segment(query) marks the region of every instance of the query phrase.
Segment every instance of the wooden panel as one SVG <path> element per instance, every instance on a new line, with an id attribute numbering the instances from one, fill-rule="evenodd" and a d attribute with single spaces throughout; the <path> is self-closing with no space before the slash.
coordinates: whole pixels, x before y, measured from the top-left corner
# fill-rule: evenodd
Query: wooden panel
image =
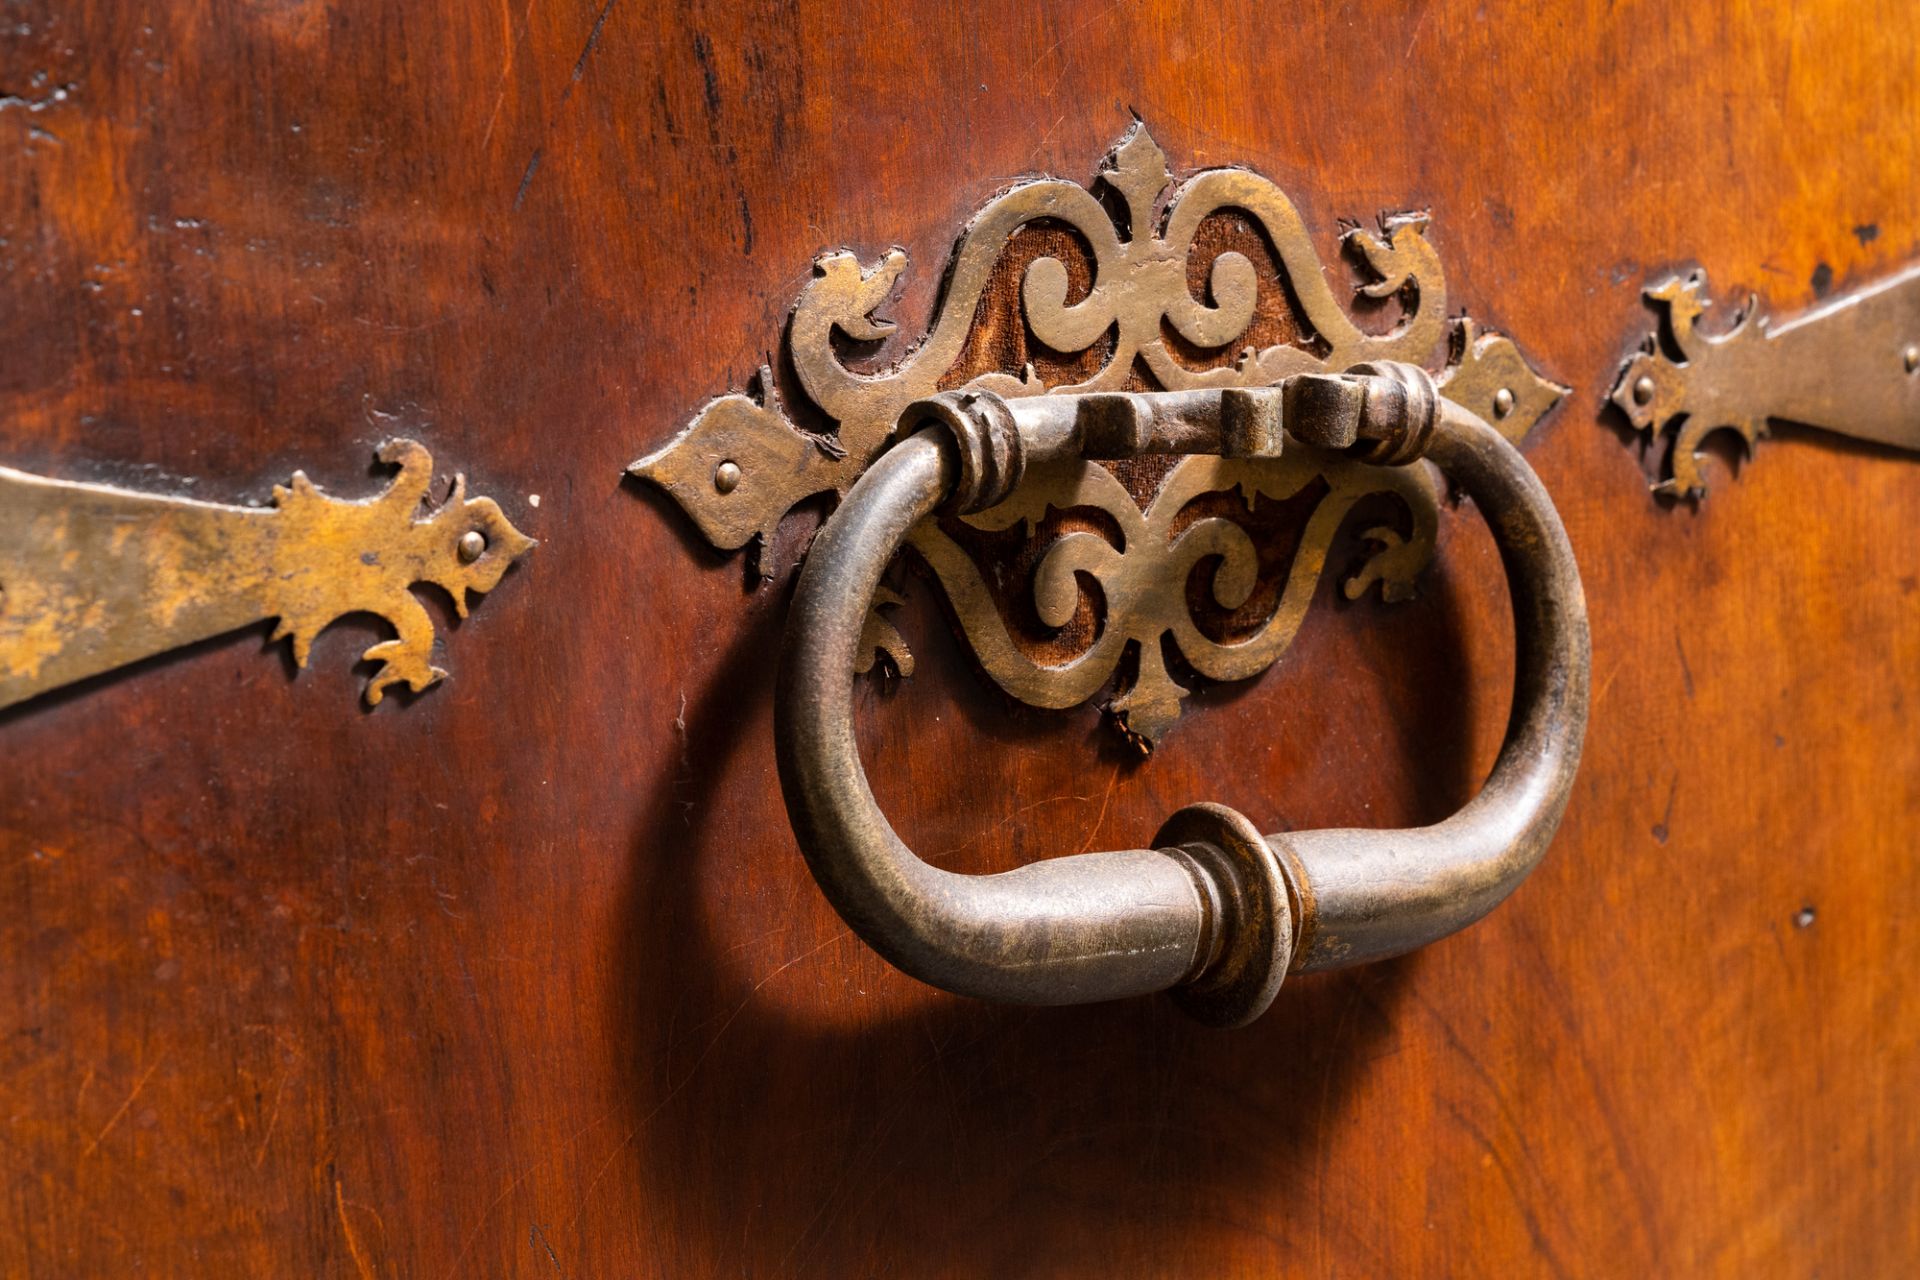
<path id="1" fill-rule="evenodd" d="M 48 473 L 243 499 L 297 468 L 356 493 L 378 438 L 415 434 L 543 543 L 447 641 L 453 678 L 423 696 L 363 713 L 351 664 L 370 630 L 335 627 L 298 679 L 254 630 L 0 717 L 0 1259 L 4 1275 L 690 1276 L 708 1274 L 1899 1274 L 1920 1251 L 1920 1007 L 1913 849 L 1920 846 L 1920 466 L 1893 455 L 1790 434 L 1698 510 L 1660 507 L 1600 406 L 1651 275 L 1696 254 L 1722 294 L 1762 286 L 1784 312 L 1920 253 L 1920 19 L 1907 4 L 1381 8 L 1046 4 L 980 21 L 949 5 L 362 4 L 15 0 L 0 47 L 0 461 Z M 784 596 L 708 550 L 670 502 L 621 482 L 621 467 L 762 361 L 814 252 L 906 245 L 917 263 L 896 313 L 916 332 L 955 228 L 1005 180 L 1033 170 L 1084 178 L 1137 110 L 1179 167 L 1244 162 L 1280 180 L 1332 250 L 1339 218 L 1429 206 L 1455 304 L 1509 332 L 1574 395 L 1528 442 L 1580 554 L 1594 619 L 1595 717 L 1575 801 L 1549 861 L 1489 922 L 1409 960 L 1292 985 L 1261 1024 L 1231 1035 L 1191 1027 L 1163 1003 L 1035 1012 L 948 999 L 892 973 L 839 925 L 796 857 L 773 771 L 768 709 Z M 1147 764 L 1131 759 L 1090 709 L 1053 716 L 1011 707 L 968 670 L 925 583 L 899 613 L 922 674 L 862 704 L 876 790 L 917 846 L 962 869 L 1143 840 L 1179 803 L 1214 798 L 1290 827 L 1434 819 L 1466 797 L 1496 746 L 1511 668 L 1498 561 L 1471 513 L 1452 513 L 1418 603 L 1317 606 L 1288 658 L 1254 685 L 1205 692 Z"/>

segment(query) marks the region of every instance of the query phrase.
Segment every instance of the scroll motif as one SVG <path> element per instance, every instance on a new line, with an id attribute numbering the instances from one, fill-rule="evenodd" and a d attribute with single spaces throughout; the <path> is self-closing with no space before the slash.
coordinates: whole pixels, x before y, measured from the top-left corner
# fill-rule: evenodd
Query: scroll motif
<path id="1" fill-rule="evenodd" d="M 1726 428 L 1736 432 L 1749 455 L 1774 421 L 1787 421 L 1909 450 L 1920 449 L 1920 267 L 1827 303 L 1774 328 L 1760 299 L 1751 296 L 1724 333 L 1705 334 L 1695 324 L 1709 306 L 1704 272 L 1666 279 L 1645 291 L 1659 313 L 1659 328 L 1624 365 L 1609 398 L 1651 440 L 1668 435 L 1667 477 L 1654 484 L 1655 493 L 1696 499 L 1706 492 L 1697 452 L 1707 435 Z"/>
<path id="2" fill-rule="evenodd" d="M 1364 331 L 1338 301 L 1301 216 L 1277 185 L 1245 169 L 1204 170 L 1175 186 L 1163 152 L 1138 124 L 1112 150 L 1092 189 L 1054 178 L 1020 183 L 987 204 L 959 237 L 930 332 L 895 365 L 872 373 L 847 367 L 835 343 L 882 341 L 894 327 L 877 316 L 908 264 L 898 248 L 866 268 L 848 251 L 822 255 L 790 318 L 786 348 L 798 386 L 833 429 L 806 431 L 780 402 L 771 373 L 762 369 L 757 395 L 732 394 L 710 402 L 677 438 L 630 469 L 673 495 L 716 548 L 736 549 L 756 540 L 763 556 L 782 517 L 800 501 L 823 492 L 842 496 L 881 450 L 910 402 L 959 384 L 1014 396 L 1121 389 L 1270 385 L 1294 373 L 1344 369 L 1361 361 L 1425 361 L 1450 337 L 1452 358 L 1441 389 L 1519 439 L 1565 392 L 1533 372 L 1510 340 L 1446 320 L 1443 275 L 1420 213 L 1383 218 L 1379 233 L 1352 227 L 1342 241 L 1364 276 L 1361 295 L 1401 302 L 1401 319 L 1383 333 Z M 1292 445 L 1288 457 L 1267 463 L 1186 457 L 1140 498 L 1115 470 L 1092 462 L 1034 471 L 1005 505 L 967 519 L 978 530 L 1022 528 L 1039 537 L 1048 511 L 1093 513 L 1115 533 L 1068 532 L 1039 560 L 1033 589 L 1041 622 L 1057 629 L 1081 606 L 1083 577 L 1099 584 L 1105 610 L 1084 650 L 1062 661 L 1036 659 L 1009 628 L 971 553 L 933 519 L 915 529 L 910 543 L 938 576 L 983 667 L 1011 693 L 1034 706 L 1069 707 L 1089 698 L 1114 674 L 1129 649 L 1138 655 L 1131 683 L 1110 705 L 1131 735 L 1148 743 L 1172 722 L 1184 693 L 1161 661 L 1161 637 L 1170 635 L 1193 670 L 1212 680 L 1248 679 L 1274 661 L 1298 630 L 1344 514 L 1366 493 L 1397 494 L 1411 511 L 1411 531 L 1369 530 L 1376 550 L 1346 585 L 1350 597 L 1379 581 L 1387 598 L 1404 598 L 1432 550 L 1438 497 L 1427 469 L 1375 469 Z M 1203 494 L 1237 491 L 1245 501 L 1296 496 L 1318 481 L 1327 488 L 1296 552 L 1274 614 L 1244 638 L 1209 640 L 1187 609 L 1189 576 L 1214 559 L 1213 600 L 1228 611 L 1249 600 L 1257 568 L 1252 539 L 1236 522 L 1216 515 L 1182 526 L 1182 513 Z M 1091 372 L 1049 387 L 1033 368 L 965 368 L 969 337 L 988 315 L 988 284 L 1011 239 L 1026 227 L 1067 227 L 1091 260 L 1084 287 L 1059 255 L 1033 258 L 1018 282 L 1018 319 L 1044 351 L 1098 354 Z M 1190 262 L 1205 224 L 1218 214 L 1246 219 L 1270 251 L 1280 278 L 1230 248 L 1207 263 L 1203 290 L 1190 285 Z M 1263 292 L 1284 291 L 1298 337 L 1261 346 L 1247 344 Z M 876 612 L 866 635 L 905 672 L 910 662 L 895 630 Z"/>
<path id="3" fill-rule="evenodd" d="M 909 541 L 939 576 L 978 660 L 999 685 L 1028 704 L 1061 710 L 1088 700 L 1113 676 L 1127 647 L 1137 649 L 1137 665 L 1130 686 L 1107 705 L 1133 737 L 1151 744 L 1176 720 L 1186 691 L 1168 674 L 1160 638 L 1170 634 L 1183 657 L 1200 675 L 1215 681 L 1245 680 L 1267 668 L 1289 646 L 1306 613 L 1336 531 L 1356 501 L 1370 492 L 1394 492 L 1404 499 L 1415 521 L 1411 538 L 1383 526 L 1365 533 L 1379 549 L 1345 585 L 1347 598 L 1356 598 L 1377 580 L 1387 600 L 1406 599 L 1434 544 L 1438 498 L 1428 469 L 1371 469 L 1349 466 L 1299 445 L 1289 445 L 1290 455 L 1266 464 L 1197 457 L 1174 469 L 1143 513 L 1110 470 L 1086 464 L 1031 474 L 1010 500 L 967 521 L 987 529 L 1037 523 L 1048 509 L 1097 508 L 1118 525 L 1120 547 L 1093 532 L 1072 531 L 1051 544 L 1036 571 L 1032 592 L 1041 620 L 1052 628 L 1067 626 L 1079 603 L 1081 573 L 1097 582 L 1106 601 L 1104 625 L 1088 647 L 1062 664 L 1038 663 L 1014 642 L 975 560 L 933 521 L 917 526 Z M 1225 643 L 1205 635 L 1188 609 L 1187 581 L 1209 558 L 1218 558 L 1210 593 L 1222 610 L 1245 605 L 1256 584 L 1259 551 L 1245 529 L 1230 519 L 1207 515 L 1176 531 L 1175 522 L 1197 497 L 1237 489 L 1250 508 L 1256 496 L 1289 499 L 1322 477 L 1330 489 L 1315 507 L 1287 575 L 1278 607 L 1251 636 Z"/>
<path id="4" fill-rule="evenodd" d="M 272 507 L 229 506 L 57 480 L 0 468 L 0 706 L 267 618 L 279 620 L 272 639 L 288 638 L 301 668 L 319 631 L 354 611 L 378 614 L 395 628 L 395 638 L 375 644 L 361 656 L 379 665 L 364 692 L 372 706 L 396 683 L 419 692 L 447 674 L 431 663 L 434 623 L 409 588 L 425 582 L 442 587 L 464 618 L 469 594 L 483 594 L 497 586 L 510 564 L 533 546 L 489 498 L 468 498 L 460 476 L 443 504 L 423 513 L 434 471 L 429 451 L 410 439 L 383 444 L 376 456 L 400 470 L 383 493 L 362 502 L 327 496 L 297 471 L 288 486 L 274 488 Z"/>

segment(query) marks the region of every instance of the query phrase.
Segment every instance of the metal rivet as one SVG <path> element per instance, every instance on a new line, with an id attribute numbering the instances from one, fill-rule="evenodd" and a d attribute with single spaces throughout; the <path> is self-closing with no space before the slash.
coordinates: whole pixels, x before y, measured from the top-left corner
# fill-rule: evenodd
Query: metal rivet
<path id="1" fill-rule="evenodd" d="M 720 463 L 714 473 L 713 481 L 716 491 L 724 495 L 732 492 L 739 484 L 742 474 L 740 467 L 734 461 L 728 460 Z"/>
<path id="2" fill-rule="evenodd" d="M 1920 345 L 1908 345 L 1903 352 L 1903 362 L 1905 370 L 1910 374 L 1920 369 Z"/>
<path id="3" fill-rule="evenodd" d="M 1495 394 L 1493 401 L 1493 409 L 1496 417 L 1503 418 L 1509 415 L 1515 407 L 1515 397 L 1511 389 L 1502 387 Z"/>
<path id="4" fill-rule="evenodd" d="M 477 561 L 487 548 L 487 542 L 485 536 L 477 530 L 469 530 L 461 535 L 457 544 L 457 552 L 462 562 L 471 563 Z"/>
<path id="5" fill-rule="evenodd" d="M 1654 382 L 1650 375 L 1643 375 L 1634 382 L 1632 389 L 1632 395 L 1634 402 L 1638 405 L 1645 406 L 1651 403 L 1655 395 L 1656 387 Z"/>
<path id="6" fill-rule="evenodd" d="M 1814 907 L 1810 905 L 1805 905 L 1795 914 L 1794 921 L 1796 926 L 1803 929 L 1809 927 L 1815 922 L 1816 914 Z"/>

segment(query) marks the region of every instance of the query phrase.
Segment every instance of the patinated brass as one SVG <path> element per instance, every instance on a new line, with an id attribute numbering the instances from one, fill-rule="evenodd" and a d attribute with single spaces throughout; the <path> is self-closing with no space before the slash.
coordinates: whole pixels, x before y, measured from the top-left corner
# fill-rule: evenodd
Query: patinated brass
<path id="1" fill-rule="evenodd" d="M 435 626 L 409 588 L 427 582 L 445 589 L 464 618 L 468 596 L 494 589 L 510 564 L 535 544 L 515 528 L 492 499 L 466 497 L 464 477 L 456 477 L 447 500 L 427 511 L 434 466 L 426 448 L 410 439 L 383 444 L 376 456 L 400 470 L 382 493 L 356 502 L 325 495 L 298 471 L 287 487 L 274 487 L 272 507 L 230 506 L 53 479 L 0 468 L 0 706 L 261 620 L 279 619 L 272 638 L 290 638 L 295 661 L 304 668 L 314 636 L 333 621 L 356 611 L 380 615 L 397 635 L 366 650 L 362 658 L 381 664 L 366 686 L 366 701 L 376 705 L 394 683 L 419 691 L 446 675 L 430 662 Z"/>
<path id="2" fill-rule="evenodd" d="M 1516 442 L 1566 391 L 1535 373 L 1510 340 L 1446 318 L 1444 278 L 1422 214 L 1385 217 L 1379 234 L 1355 227 L 1342 240 L 1367 280 L 1364 295 L 1402 299 L 1402 319 L 1382 334 L 1363 331 L 1337 299 L 1305 224 L 1284 192 L 1246 169 L 1205 170 L 1175 186 L 1163 152 L 1138 124 L 1117 144 L 1095 182 L 1118 200 L 1115 212 L 1081 184 L 1049 178 L 1017 184 L 987 204 L 960 235 L 930 333 L 896 365 L 874 374 L 849 370 L 835 350 L 836 337 L 875 342 L 894 328 L 874 314 L 891 296 L 908 260 L 897 248 L 866 268 L 848 251 L 820 256 L 788 324 L 787 353 L 800 388 L 834 427 L 830 435 L 804 432 L 782 406 L 764 369 L 757 395 L 731 394 L 710 402 L 675 440 L 631 467 L 672 494 L 717 548 L 766 547 L 784 514 L 816 493 L 844 494 L 887 445 L 906 406 L 947 386 L 976 323 L 991 272 L 1014 232 L 1039 220 L 1069 226 L 1083 238 L 1095 265 L 1087 295 L 1069 303 L 1069 269 L 1053 256 L 1033 260 L 1021 281 L 1021 317 L 1039 342 L 1055 352 L 1105 351 L 1099 371 L 1077 383 L 1048 388 L 1030 367 L 985 373 L 965 385 L 1011 399 L 1120 390 L 1142 382 L 1163 391 L 1270 386 L 1293 374 L 1333 371 L 1366 361 L 1424 361 L 1447 348 L 1441 391 Z M 1164 668 L 1159 638 L 1170 633 L 1193 668 L 1212 680 L 1248 679 L 1274 661 L 1298 631 L 1344 515 L 1367 493 L 1397 493 L 1411 511 L 1409 534 L 1385 526 L 1366 531 L 1376 550 L 1343 585 L 1349 598 L 1380 582 L 1385 599 L 1404 599 L 1432 553 L 1438 496 L 1426 469 L 1383 470 L 1334 454 L 1298 450 L 1282 460 L 1190 456 L 1176 464 L 1143 506 L 1108 467 L 1081 457 L 1034 469 L 1003 505 L 964 517 L 978 529 L 1036 528 L 1049 509 L 1101 512 L 1122 532 L 1120 546 L 1085 532 L 1070 533 L 1039 558 L 1033 589 L 1041 619 L 1054 627 L 1073 614 L 1087 573 L 1106 599 L 1096 640 L 1066 661 L 1037 661 L 1012 636 L 970 552 L 933 521 L 916 528 L 910 543 L 939 577 L 985 670 L 1017 699 L 1061 709 L 1087 700 L 1115 674 L 1129 649 L 1139 656 L 1130 684 L 1110 703 L 1125 729 L 1144 743 L 1166 730 L 1186 693 Z M 1181 529 L 1180 514 L 1199 496 L 1236 490 L 1245 501 L 1293 496 L 1319 477 L 1329 488 L 1299 547 L 1274 614 L 1251 638 L 1225 645 L 1206 640 L 1186 612 L 1185 577 L 1203 556 L 1224 555 L 1213 597 L 1228 609 L 1251 598 L 1255 560 L 1252 538 L 1233 521 L 1215 516 Z M 1224 210 L 1246 214 L 1265 235 L 1286 278 L 1263 276 L 1243 253 L 1223 251 L 1209 265 L 1205 300 L 1189 289 L 1188 261 L 1203 220 Z M 1241 348 L 1262 290 L 1288 289 L 1303 342 Z M 865 670 L 881 649 L 903 673 L 912 665 L 896 630 L 875 613 L 858 661 Z M 1213 355 L 1199 368 L 1175 355 L 1169 333 Z"/>
<path id="3" fill-rule="evenodd" d="M 1076 575 L 1085 574 L 1098 584 L 1106 609 L 1098 636 L 1085 650 L 1059 666 L 1038 663 L 1015 642 L 974 558 L 931 520 L 916 527 L 908 541 L 938 576 L 978 661 L 1002 688 L 1029 705 L 1063 710 L 1088 700 L 1114 675 L 1129 645 L 1138 653 L 1130 684 L 1107 704 L 1133 735 L 1150 744 L 1176 720 L 1188 691 L 1167 672 L 1160 637 L 1171 634 L 1182 656 L 1202 675 L 1217 682 L 1249 679 L 1267 668 L 1290 645 L 1309 609 L 1335 533 L 1356 501 L 1372 492 L 1400 493 L 1413 516 L 1411 538 L 1386 525 L 1365 531 L 1378 550 L 1342 586 L 1347 598 L 1357 598 L 1377 580 L 1387 600 L 1405 600 L 1432 552 L 1437 524 L 1437 493 L 1426 467 L 1389 470 L 1363 467 L 1303 447 L 1276 464 L 1201 457 L 1174 468 L 1143 512 L 1111 471 L 1098 465 L 1063 463 L 1034 472 L 1005 504 L 968 519 L 980 528 L 997 529 L 1039 520 L 1050 509 L 1095 508 L 1109 514 L 1119 531 L 1120 547 L 1093 532 L 1072 532 L 1052 543 L 1034 576 L 1032 591 L 1040 619 L 1057 628 L 1072 619 L 1083 589 Z M 1259 552 L 1244 528 L 1221 516 L 1198 519 L 1174 534 L 1174 523 L 1193 500 L 1208 492 L 1237 489 L 1250 506 L 1256 496 L 1289 499 L 1320 477 L 1330 486 L 1310 520 L 1292 562 L 1277 610 L 1251 638 L 1225 645 L 1204 635 L 1189 612 L 1186 582 L 1204 558 L 1222 557 L 1211 586 L 1214 599 L 1223 610 L 1242 606 L 1254 588 Z M 900 651 L 889 642 L 888 653 L 900 663 Z"/>
<path id="4" fill-rule="evenodd" d="M 1655 438 L 1669 433 L 1668 475 L 1653 485 L 1656 493 L 1695 498 L 1706 492 L 1697 452 L 1706 436 L 1722 428 L 1737 432 L 1749 454 L 1774 421 L 1790 422 L 1903 449 L 1920 449 L 1920 267 L 1835 299 L 1773 327 L 1760 298 L 1752 297 L 1723 334 L 1704 334 L 1695 323 L 1709 305 L 1704 272 L 1666 279 L 1645 292 L 1659 311 L 1659 328 L 1623 366 L 1610 398 L 1635 426 Z"/>
<path id="5" fill-rule="evenodd" d="M 1269 1007 L 1287 973 L 1342 968 L 1404 953 L 1465 927 L 1498 905 L 1539 863 L 1570 797 L 1587 721 L 1591 653 L 1584 598 L 1568 539 L 1546 492 L 1513 445 L 1478 416 L 1437 395 L 1429 374 L 1415 367 L 1371 364 L 1345 375 L 1299 374 L 1281 389 L 1281 423 L 1295 440 L 1352 441 L 1362 457 L 1433 461 L 1472 498 L 1493 531 L 1509 581 L 1515 628 L 1515 687 L 1505 739 L 1487 783 L 1459 812 L 1429 827 L 1400 831 L 1328 830 L 1263 834 L 1247 817 L 1217 804 L 1179 810 L 1146 847 L 1045 859 L 994 875 L 960 875 L 925 863 L 895 834 L 869 788 L 854 732 L 852 668 L 866 637 L 867 606 L 889 561 L 930 515 L 983 499 L 1051 460 L 1106 450 L 1113 438 L 1103 427 L 1074 432 L 985 393 L 951 393 L 941 402 L 910 406 L 899 423 L 908 438 L 877 460 L 822 528 L 796 587 L 779 677 L 774 726 L 781 782 L 800 847 L 825 894 L 853 929 L 894 965 L 922 980 L 973 997 L 1032 1004 L 1070 1004 L 1171 990 L 1186 1010 L 1211 1024 L 1242 1025 Z M 1232 448 L 1226 396 L 1181 405 L 1180 433 L 1194 449 Z M 1149 442 L 1169 433 L 1142 428 L 1130 438 Z M 1211 413 L 1214 430 L 1194 430 Z"/>

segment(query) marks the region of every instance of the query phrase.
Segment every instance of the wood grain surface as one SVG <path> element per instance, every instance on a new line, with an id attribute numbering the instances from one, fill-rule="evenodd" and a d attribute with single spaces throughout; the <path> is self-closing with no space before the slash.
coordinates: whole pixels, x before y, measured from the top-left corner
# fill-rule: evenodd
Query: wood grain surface
<path id="1" fill-rule="evenodd" d="M 1600 411 L 1617 361 L 1649 323 L 1638 289 L 1676 263 L 1699 261 L 1723 298 L 1757 287 L 1784 313 L 1920 255 L 1920 13 L 1907 3 L 1520 5 L 941 4 L 311 3 L 293 0 L 8 0 L 0 6 L 0 464 L 237 501 L 303 468 L 326 488 L 360 494 L 379 439 L 415 435 L 542 543 L 444 642 L 451 680 L 366 713 L 351 664 L 375 628 L 336 625 L 297 678 L 262 626 L 51 696 L 0 717 L 0 1275 L 25 1277 L 1374 1276 L 1900 1276 L 1920 1252 L 1920 566 L 1920 462 L 1786 431 L 1696 509 L 1651 500 L 1639 451 Z M 774 774 L 769 706 L 786 592 L 709 550 L 670 501 L 622 481 L 622 468 L 764 360 L 817 251 L 909 249 L 900 343 L 924 325 L 948 243 L 970 210 L 1022 173 L 1086 177 L 1136 111 L 1179 168 L 1246 163 L 1282 182 L 1333 255 L 1340 219 L 1428 207 L 1454 305 L 1515 336 L 1542 371 L 1576 390 L 1527 442 L 1579 552 L 1594 624 L 1594 719 L 1571 810 L 1547 863 L 1487 922 L 1407 960 L 1293 984 L 1251 1030 L 1209 1032 L 1159 1002 L 1036 1012 L 951 999 L 891 972 L 840 925 L 797 857 Z M 978 870 L 1145 840 L 1175 806 L 1214 798 L 1277 828 L 1431 821 L 1472 793 L 1503 723 L 1511 656 L 1499 562 L 1472 511 L 1456 511 L 1416 603 L 1318 603 L 1287 658 L 1255 683 L 1203 692 L 1148 762 L 1123 750 L 1094 707 L 1053 715 L 1013 707 L 970 669 L 925 581 L 897 613 L 920 673 L 861 695 L 869 768 L 900 831 L 942 866 Z"/>

